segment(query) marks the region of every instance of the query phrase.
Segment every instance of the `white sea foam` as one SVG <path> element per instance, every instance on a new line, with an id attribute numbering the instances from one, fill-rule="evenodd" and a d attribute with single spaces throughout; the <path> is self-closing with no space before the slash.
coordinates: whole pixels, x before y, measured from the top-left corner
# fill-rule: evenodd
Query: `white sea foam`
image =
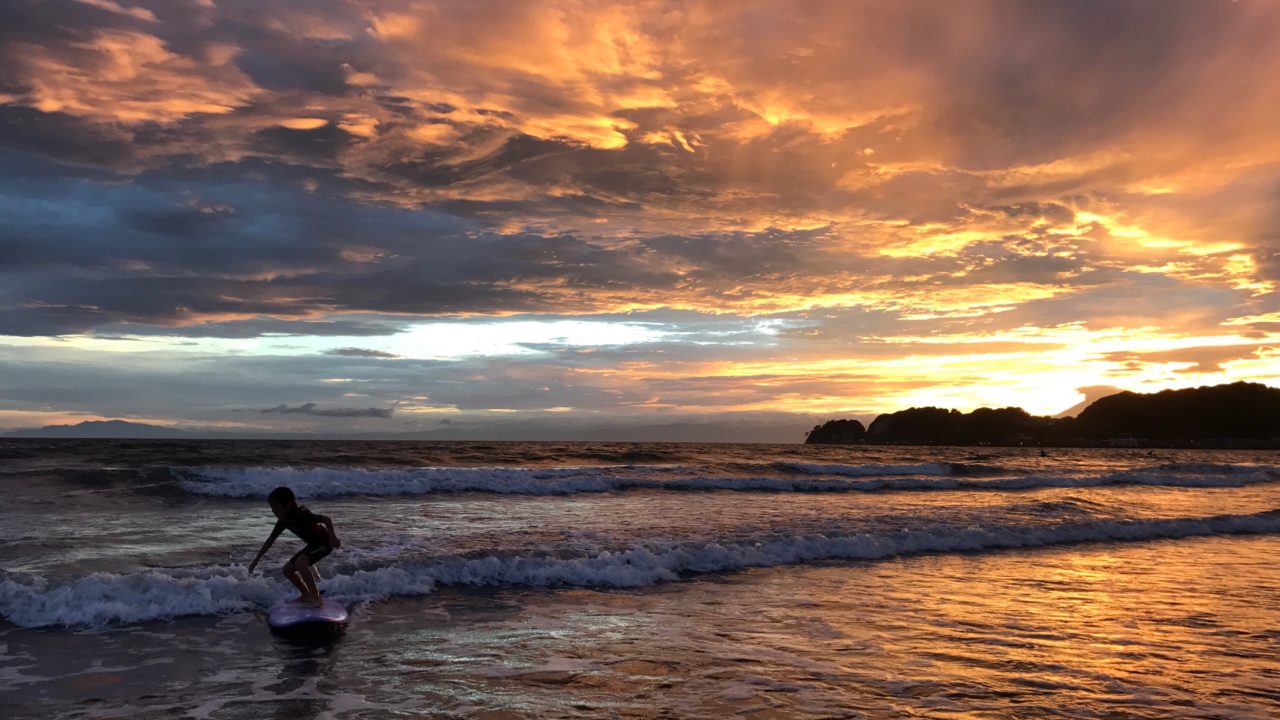
<path id="1" fill-rule="evenodd" d="M 616 487 L 605 474 L 609 468 L 430 467 L 405 469 L 369 469 L 338 467 L 208 467 L 179 470 L 184 477 L 178 484 L 185 490 L 195 494 L 231 497 L 266 497 L 276 486 L 287 485 L 302 497 L 318 497 L 342 495 L 416 495 L 437 492 L 481 492 L 547 495 L 610 491 Z"/>
<path id="2" fill-rule="evenodd" d="M 278 594 L 279 588 L 261 577 L 252 577 L 242 568 L 222 568 L 202 572 L 186 573 L 155 571 L 133 574 L 94 573 L 64 584 L 50 586 L 43 578 L 17 579 L 13 576 L 0 577 L 0 613 L 8 622 L 29 627 L 52 625 L 98 626 L 110 623 L 126 623 L 188 615 L 216 614 L 265 606 Z"/>
<path id="3" fill-rule="evenodd" d="M 1141 469 L 1115 472 L 1097 475 L 1054 476 L 1028 475 L 969 482 L 964 483 L 965 488 L 1007 489 L 1012 490 L 1042 488 L 1082 488 L 1112 485 L 1140 485 L 1194 488 L 1229 488 L 1280 481 L 1280 473 L 1274 468 L 1238 466 L 1222 466 L 1216 469 L 1203 466 L 1195 469 L 1187 468 L 1180 472 L 1163 469 Z"/>
<path id="4" fill-rule="evenodd" d="M 837 492 L 891 490 L 943 490 L 963 487 L 963 482 L 947 478 L 909 477 L 890 477 L 868 478 L 855 480 L 838 478 L 743 477 L 692 477 L 658 481 L 626 482 L 625 488 L 640 488 L 685 491 L 712 491 L 721 490 L 775 492 Z"/>
<path id="5" fill-rule="evenodd" d="M 505 494 L 562 495 L 634 489 L 676 490 L 826 491 L 953 488 L 961 484 L 945 478 L 907 478 L 919 469 L 926 475 L 945 474 L 945 465 L 888 466 L 880 465 L 848 466 L 807 466 L 806 473 L 819 473 L 818 467 L 840 470 L 826 473 L 866 478 L 852 481 L 836 478 L 759 476 L 755 477 L 688 475 L 703 468 L 675 466 L 628 466 L 533 468 L 503 467 L 438 467 L 399 469 L 256 467 L 225 468 L 221 467 L 189 468 L 181 470 L 179 484 L 185 491 L 202 495 L 232 497 L 264 497 L 276 487 L 285 484 L 301 497 L 321 497 L 343 495 L 416 495 L 443 492 L 485 492 Z"/>
<path id="6" fill-rule="evenodd" d="M 706 469 L 683 466 L 625 466 L 532 468 L 510 467 L 438 467 L 395 469 L 371 469 L 336 467 L 210 467 L 181 469 L 179 484 L 185 491 L 201 495 L 231 497 L 264 497 L 277 486 L 287 485 L 304 498 L 356 495 L 402 496 L 460 492 L 541 495 L 565 495 L 640 489 L 682 491 L 835 492 L 891 490 L 1020 490 L 1040 488 L 1081 488 L 1114 485 L 1143 485 L 1200 488 L 1231 487 L 1280 481 L 1280 469 L 1273 467 L 1194 464 L 1170 465 L 1101 474 L 1029 474 L 981 478 L 951 476 L 948 464 L 896 465 L 825 465 L 787 463 L 780 467 L 798 474 L 765 476 L 699 475 L 690 473 Z"/>
<path id="7" fill-rule="evenodd" d="M 791 462 L 777 464 L 782 468 L 795 472 L 816 475 L 829 475 L 858 477 L 873 476 L 896 476 L 911 475 L 942 476 L 951 475 L 951 463 L 899 464 L 861 464 L 857 465 L 839 464 L 822 464 Z"/>
<path id="8" fill-rule="evenodd" d="M 1248 515 L 1222 515 L 1188 519 L 1074 522 L 1049 525 L 1016 525 L 985 528 L 938 525 L 877 534 L 852 530 L 846 534 L 770 534 L 747 540 L 684 542 L 649 541 L 631 548 L 563 557 L 524 555 L 451 556 L 429 561 L 399 562 L 332 575 L 320 585 L 328 596 L 349 601 L 429 593 L 439 584 L 482 586 L 520 585 L 524 586 L 633 587 L 674 580 L 684 573 L 725 571 L 836 559 L 872 560 L 910 554 L 1032 547 L 1095 541 L 1128 541 L 1244 533 L 1280 533 L 1280 510 Z M 241 566 L 185 574 L 157 571 L 126 575 L 94 574 L 59 586 L 15 576 L 0 577 L 0 612 L 7 621 L 23 626 L 91 626 L 263 608 L 285 594 L 286 584 L 249 576 Z"/>

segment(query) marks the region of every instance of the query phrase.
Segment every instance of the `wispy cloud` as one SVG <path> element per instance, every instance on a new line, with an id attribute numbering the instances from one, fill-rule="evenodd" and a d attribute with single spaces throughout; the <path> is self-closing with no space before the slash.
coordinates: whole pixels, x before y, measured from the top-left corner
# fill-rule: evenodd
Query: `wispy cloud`
<path id="1" fill-rule="evenodd" d="M 282 404 L 274 407 L 261 410 L 262 413 L 299 414 L 338 418 L 390 418 L 394 412 L 395 407 L 383 408 L 333 408 L 321 409 L 313 402 L 309 402 L 293 407 Z"/>
<path id="2" fill-rule="evenodd" d="M 343 357 L 365 358 L 390 359 L 399 357 L 398 355 L 383 351 L 354 347 L 344 347 L 328 351 L 328 354 Z"/>

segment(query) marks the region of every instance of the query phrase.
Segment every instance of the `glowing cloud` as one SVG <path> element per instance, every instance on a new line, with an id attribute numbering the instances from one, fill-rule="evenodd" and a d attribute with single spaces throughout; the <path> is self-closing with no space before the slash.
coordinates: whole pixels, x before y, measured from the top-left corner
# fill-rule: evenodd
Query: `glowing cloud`
<path id="1" fill-rule="evenodd" d="M 103 417 L 134 412 L 120 393 L 65 395 L 32 369 L 53 359 L 109 375 L 139 368 L 112 387 L 136 386 L 233 359 L 244 367 L 207 380 L 252 399 L 236 405 L 177 388 L 173 403 L 136 409 L 150 418 L 243 424 L 231 407 L 347 407 L 337 389 L 408 417 L 432 413 L 870 413 L 914 405 L 1016 404 L 1054 413 L 1081 401 L 1080 387 L 1155 389 L 1234 380 L 1276 380 L 1280 325 L 1280 136 L 1275 129 L 1280 97 L 1280 6 L 1263 2 L 1162 2 L 1157 20 L 1139 4 L 918 3 L 532 2 L 407 0 L 165 4 L 83 0 L 0 10 L 0 145 L 8 163 L 0 194 L 7 229 L 0 240 L 0 361 L 35 384 L 0 386 L 0 424 L 33 417 Z M 288 395 L 236 384 L 265 366 L 301 378 Z M 254 420 L 285 423 L 284 410 Z"/>

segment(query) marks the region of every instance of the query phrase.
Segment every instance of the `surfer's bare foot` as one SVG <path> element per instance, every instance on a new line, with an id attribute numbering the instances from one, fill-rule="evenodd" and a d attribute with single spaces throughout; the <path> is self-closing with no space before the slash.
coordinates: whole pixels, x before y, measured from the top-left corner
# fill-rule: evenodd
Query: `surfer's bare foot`
<path id="1" fill-rule="evenodd" d="M 317 596 L 307 598 L 299 602 L 305 607 L 316 608 L 323 606 L 323 601 L 321 597 L 317 595 Z"/>
<path id="2" fill-rule="evenodd" d="M 307 595 L 300 595 L 289 602 L 296 604 L 305 605 L 313 598 Z"/>

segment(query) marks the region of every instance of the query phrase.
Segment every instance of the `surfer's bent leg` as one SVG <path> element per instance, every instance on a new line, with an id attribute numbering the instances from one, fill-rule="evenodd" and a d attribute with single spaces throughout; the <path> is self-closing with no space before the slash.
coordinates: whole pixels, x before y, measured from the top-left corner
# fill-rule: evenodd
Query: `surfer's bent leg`
<path id="1" fill-rule="evenodd" d="M 326 556 L 332 552 L 332 548 L 327 545 L 308 545 L 292 557 L 286 568 L 292 570 L 291 579 L 302 595 L 298 600 L 319 605 L 321 598 L 313 572 L 312 564 Z"/>
<path id="2" fill-rule="evenodd" d="M 291 558 L 282 568 L 282 572 L 287 579 L 297 588 L 300 594 L 300 600 L 308 594 L 307 589 L 295 566 L 295 559 Z"/>

